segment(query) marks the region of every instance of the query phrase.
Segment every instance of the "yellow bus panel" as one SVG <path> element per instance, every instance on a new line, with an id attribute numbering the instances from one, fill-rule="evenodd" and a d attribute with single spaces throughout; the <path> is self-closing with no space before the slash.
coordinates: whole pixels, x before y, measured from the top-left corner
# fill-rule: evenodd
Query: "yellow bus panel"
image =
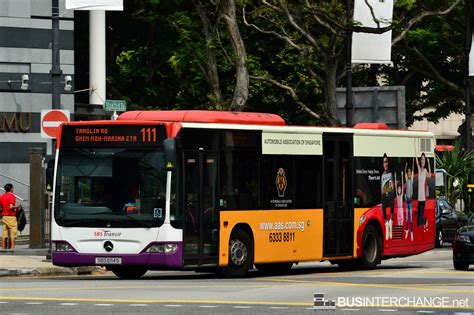
<path id="1" fill-rule="evenodd" d="M 249 226 L 252 232 L 252 236 L 254 241 L 254 263 L 261 263 L 321 260 L 323 256 L 323 209 L 314 209 L 298 210 L 292 209 L 290 210 L 263 210 L 241 211 L 220 211 L 220 218 L 219 266 L 226 266 L 228 263 L 229 241 L 231 232 L 237 224 L 241 224 Z"/>

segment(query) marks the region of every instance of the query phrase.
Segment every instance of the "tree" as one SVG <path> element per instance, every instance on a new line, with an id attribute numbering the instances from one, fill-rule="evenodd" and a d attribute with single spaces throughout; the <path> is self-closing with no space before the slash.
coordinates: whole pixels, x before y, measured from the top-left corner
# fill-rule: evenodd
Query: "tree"
<path id="1" fill-rule="evenodd" d="M 457 139 L 452 150 L 447 150 L 436 156 L 436 167 L 446 170 L 447 180 L 447 197 L 451 204 L 455 205 L 458 199 L 462 199 L 467 200 L 467 191 L 465 188 L 468 182 L 469 173 L 474 170 L 474 151 L 466 151 L 462 149 L 461 143 Z"/>
<path id="2" fill-rule="evenodd" d="M 131 0 L 125 2 L 125 12 L 109 12 L 107 40 L 108 97 L 128 99 L 131 109 L 192 109 L 228 109 L 272 112 L 282 115 L 289 123 L 304 124 L 337 124 L 335 88 L 344 85 L 344 37 L 346 29 L 381 32 L 391 29 L 393 33 L 393 66 L 363 65 L 353 67 L 354 86 L 386 84 L 406 86 L 407 110 L 407 122 L 420 118 L 414 115 L 415 111 L 434 105 L 434 110 L 424 115 L 433 122 L 453 111 L 459 111 L 463 105 L 461 86 L 464 64 L 467 57 L 460 42 L 464 42 L 464 15 L 460 0 L 396 1 L 394 24 L 373 30 L 367 30 L 346 19 L 346 9 L 341 1 L 228 0 L 194 1 L 172 0 Z M 88 64 L 83 58 L 87 55 L 87 37 L 82 30 L 88 19 L 79 12 L 76 16 L 76 36 L 82 41 L 76 41 L 76 64 Z M 87 70 L 76 71 L 76 82 L 83 82 L 78 87 L 87 88 Z"/>
<path id="3" fill-rule="evenodd" d="M 448 1 L 433 1 L 420 3 L 415 1 L 401 0 L 396 2 L 396 9 L 397 15 L 391 25 L 374 29 L 361 28 L 352 21 L 346 21 L 346 8 L 340 2 L 332 1 L 325 1 L 311 2 L 307 0 L 288 2 L 284 0 L 269 1 L 263 0 L 259 2 L 251 1 L 244 3 L 243 10 L 244 23 L 255 30 L 266 36 L 270 35 L 279 38 L 282 42 L 298 51 L 302 60 L 306 65 L 306 74 L 318 81 L 323 86 L 328 119 L 333 124 L 339 124 L 336 111 L 336 88 L 339 82 L 344 76 L 341 65 L 345 63 L 344 57 L 344 42 L 346 30 L 380 33 L 392 29 L 394 33 L 393 45 L 397 44 L 406 38 L 414 26 L 429 18 L 447 15 L 455 9 L 462 0 Z M 294 96 L 295 101 L 299 101 L 298 91 L 292 87 L 291 83 L 282 83 L 282 78 L 277 78 L 272 73 L 268 73 L 263 76 L 250 76 L 254 79 L 270 81 L 276 86 L 289 90 Z M 403 68 L 410 69 L 411 64 L 405 63 L 394 71 L 383 67 L 373 67 L 377 71 L 372 71 L 375 75 L 365 80 L 378 80 L 382 77 L 386 77 L 393 82 L 394 78 L 393 73 Z M 436 67 L 432 67 L 429 71 L 425 71 L 425 77 L 429 75 L 432 81 L 439 82 L 443 76 L 436 71 Z M 410 76 L 425 69 L 415 69 Z M 299 104 L 310 109 L 313 105 Z M 419 106 L 419 101 L 411 103 Z M 400 53 L 401 61 L 405 54 Z M 367 69 L 366 65 L 360 68 Z M 416 95 L 419 99 L 422 95 Z M 443 82 L 448 83 L 449 79 Z"/>

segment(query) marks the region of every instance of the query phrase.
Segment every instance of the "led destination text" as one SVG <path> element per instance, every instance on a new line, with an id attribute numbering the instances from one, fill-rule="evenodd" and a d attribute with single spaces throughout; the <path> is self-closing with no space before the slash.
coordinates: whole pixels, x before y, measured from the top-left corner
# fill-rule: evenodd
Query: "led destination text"
<path id="1" fill-rule="evenodd" d="M 75 134 L 74 138 L 76 142 L 135 142 L 139 141 L 139 137 L 136 135 L 109 135 L 109 128 L 75 128 Z M 142 128 L 140 131 L 141 137 L 140 141 L 147 142 L 156 142 L 156 128 Z"/>
<path id="2" fill-rule="evenodd" d="M 75 131 L 75 141 L 78 142 L 137 142 L 139 138 L 135 135 L 109 135 L 109 129 L 105 128 L 76 128 Z"/>
<path id="3" fill-rule="evenodd" d="M 135 126 L 121 125 L 117 124 L 112 126 L 75 126 L 67 125 L 63 127 L 62 138 L 62 147 L 81 147 L 96 146 L 115 147 L 124 146 L 129 147 L 144 146 L 153 146 L 160 145 L 161 141 L 166 138 L 166 132 L 163 126 L 149 125 L 133 125 Z"/>
<path id="4" fill-rule="evenodd" d="M 97 135 L 99 136 L 75 136 L 75 141 L 78 142 L 135 142 L 139 139 L 138 138 L 137 136 L 103 136 Z"/>

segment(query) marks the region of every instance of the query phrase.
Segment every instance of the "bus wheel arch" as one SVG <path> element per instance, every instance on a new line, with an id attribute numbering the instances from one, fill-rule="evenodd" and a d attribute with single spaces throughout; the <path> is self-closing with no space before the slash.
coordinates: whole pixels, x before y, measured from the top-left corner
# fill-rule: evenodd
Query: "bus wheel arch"
<path id="1" fill-rule="evenodd" d="M 382 255 L 383 247 L 383 235 L 381 227 L 376 223 L 371 221 L 365 226 L 361 241 L 361 256 L 359 261 L 361 269 L 373 269 L 380 263 Z"/>
<path id="2" fill-rule="evenodd" d="M 229 243 L 229 261 L 227 266 L 221 269 L 222 274 L 229 277 L 241 277 L 247 274 L 248 270 L 253 269 L 254 257 L 254 239 L 252 231 L 249 225 L 241 223 L 235 226 L 230 234 Z"/>

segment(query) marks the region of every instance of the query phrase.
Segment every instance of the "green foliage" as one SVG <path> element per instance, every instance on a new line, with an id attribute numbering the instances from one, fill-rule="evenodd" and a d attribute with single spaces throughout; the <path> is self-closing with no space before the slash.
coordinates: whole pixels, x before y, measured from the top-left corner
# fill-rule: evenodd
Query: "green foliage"
<path id="1" fill-rule="evenodd" d="M 129 0 L 124 2 L 125 11 L 107 13 L 108 30 L 107 35 L 107 98 L 129 100 L 129 109 L 160 109 L 225 108 L 226 103 L 217 105 L 213 101 L 203 68 L 207 59 L 206 48 L 215 48 L 221 88 L 224 99 L 228 100 L 232 98 L 235 79 L 232 51 L 226 29 L 221 22 L 217 27 L 215 37 L 210 41 L 206 42 L 201 21 L 195 7 L 197 1 L 177 0 Z M 263 29 L 283 34 L 304 49 L 304 53 L 271 34 L 264 34 L 244 25 L 242 19 L 242 1 L 237 1 L 239 26 L 247 51 L 247 66 L 250 74 L 274 79 L 293 88 L 301 101 L 322 117 L 318 121 L 298 107 L 287 92 L 265 81 L 251 79 L 246 110 L 279 113 L 292 124 L 329 124 L 327 98 L 328 66 L 336 66 L 337 86 L 345 86 L 344 68 L 344 29 L 336 29 L 336 35 L 316 22 L 313 16 L 314 10 L 325 13 L 328 19 L 342 25 L 350 25 L 352 21 L 346 21 L 345 2 L 331 0 L 309 1 L 310 6 L 306 6 L 304 1 L 287 1 L 289 9 L 295 16 L 317 40 L 320 50 L 316 50 L 289 22 L 286 16 L 255 0 L 246 0 L 246 13 L 249 23 L 254 23 Z M 429 107 L 436 110 L 426 116 L 429 120 L 436 121 L 454 111 L 461 111 L 463 102 L 462 83 L 466 61 L 464 23 L 464 8 L 460 5 L 448 16 L 432 16 L 424 19 L 411 28 L 404 40 L 397 43 L 392 50 L 393 65 L 354 66 L 353 86 L 378 86 L 381 78 L 389 85 L 402 85 L 406 87 L 407 123 L 413 123 L 415 111 Z M 439 10 L 447 8 L 454 0 L 399 0 L 395 2 L 394 21 L 401 23 L 420 14 L 421 10 Z M 76 64 L 88 65 L 87 38 L 88 15 L 79 11 L 76 15 Z M 209 14 L 209 18 L 214 19 L 219 1 L 200 1 Z M 81 88 L 88 88 L 87 70 L 76 73 L 76 80 Z M 431 61 L 440 77 L 435 75 L 424 59 Z M 397 26 L 393 31 L 394 38 L 404 29 Z M 312 70 L 318 77 L 310 75 L 308 69 Z M 85 102 L 79 94 L 77 102 Z M 415 48 L 422 53 L 422 57 L 416 53 Z M 276 5 L 279 1 L 268 1 Z"/>
<path id="2" fill-rule="evenodd" d="M 466 186 L 468 182 L 469 173 L 474 170 L 474 151 L 467 151 L 463 150 L 460 142 L 456 141 L 454 145 L 454 149 L 450 151 L 445 151 L 436 156 L 436 165 L 438 169 L 445 169 L 447 176 L 447 198 L 453 206 L 459 198 L 461 198 L 467 200 L 467 195 Z"/>
<path id="3" fill-rule="evenodd" d="M 418 0 L 397 0 L 399 1 L 395 1 L 395 8 L 398 9 L 404 9 L 408 11 L 412 10 L 414 8 L 417 1 Z"/>

